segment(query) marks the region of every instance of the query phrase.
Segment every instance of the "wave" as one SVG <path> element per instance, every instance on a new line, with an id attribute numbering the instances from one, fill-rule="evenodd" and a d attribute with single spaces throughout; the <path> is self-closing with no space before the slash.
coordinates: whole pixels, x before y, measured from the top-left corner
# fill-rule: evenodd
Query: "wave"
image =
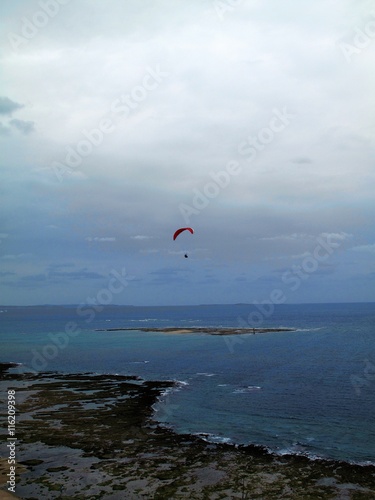
<path id="1" fill-rule="evenodd" d="M 157 322 L 169 322 L 172 320 L 168 319 L 150 318 L 146 318 L 144 319 L 131 319 L 127 321 L 132 322 L 141 322 L 139 323 L 146 322 L 154 321 Z"/>
<path id="2" fill-rule="evenodd" d="M 206 433 L 199 432 L 191 434 L 192 436 L 196 436 L 203 440 L 204 441 L 211 443 L 220 444 L 230 444 L 235 445 L 233 444 L 231 438 L 223 436 L 216 435 L 211 433 Z"/>
<path id="3" fill-rule="evenodd" d="M 291 444 L 291 445 L 284 448 L 274 447 L 267 445 L 252 443 L 244 443 L 236 442 L 231 438 L 227 436 L 217 435 L 213 433 L 205 432 L 195 432 L 188 435 L 197 437 L 208 443 L 217 444 L 223 444 L 235 449 L 239 449 L 253 453 L 259 454 L 259 453 L 276 457 L 299 457 L 307 459 L 313 462 L 323 462 L 335 465 L 346 465 L 362 467 L 370 467 L 373 473 L 375 469 L 375 461 L 348 460 L 336 459 L 308 450 L 309 446 L 298 443 Z M 176 432 L 172 425 L 168 427 L 174 432 Z"/>
<path id="4" fill-rule="evenodd" d="M 250 393 L 263 389 L 259 386 L 246 386 L 248 387 L 239 388 L 234 390 L 233 393 L 233 394 L 237 394 Z"/>
<path id="5" fill-rule="evenodd" d="M 174 379 L 170 381 L 172 385 L 168 387 L 162 391 L 161 392 L 157 399 L 158 403 L 161 403 L 165 397 L 166 396 L 172 393 L 177 392 L 178 392 L 183 388 L 190 385 L 189 382 L 181 380 Z"/>

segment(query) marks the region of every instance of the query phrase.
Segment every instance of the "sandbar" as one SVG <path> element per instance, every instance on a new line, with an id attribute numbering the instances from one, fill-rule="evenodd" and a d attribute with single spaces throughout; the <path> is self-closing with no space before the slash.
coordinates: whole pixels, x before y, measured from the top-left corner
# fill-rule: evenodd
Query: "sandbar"
<path id="1" fill-rule="evenodd" d="M 119 328 L 97 329 L 97 331 L 133 331 L 135 330 L 145 332 L 155 332 L 173 334 L 194 334 L 196 333 L 212 335 L 236 335 L 253 334 L 279 332 L 288 332 L 295 331 L 297 329 L 280 327 L 276 328 L 243 328 L 221 327 L 193 327 L 189 328 L 183 327 L 169 327 L 165 328 L 153 327 L 143 327 L 139 328 Z"/>

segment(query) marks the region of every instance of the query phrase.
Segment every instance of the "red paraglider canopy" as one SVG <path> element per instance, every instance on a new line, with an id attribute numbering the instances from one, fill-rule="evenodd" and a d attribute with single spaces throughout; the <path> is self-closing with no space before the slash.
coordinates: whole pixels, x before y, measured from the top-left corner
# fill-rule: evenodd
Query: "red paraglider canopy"
<path id="1" fill-rule="evenodd" d="M 188 227 L 183 227 L 185 228 L 181 228 L 177 230 L 176 231 L 173 236 L 173 240 L 177 240 L 176 239 L 180 233 L 183 233 L 181 232 L 188 230 L 192 235 L 194 232 L 194 230 L 192 228 Z"/>

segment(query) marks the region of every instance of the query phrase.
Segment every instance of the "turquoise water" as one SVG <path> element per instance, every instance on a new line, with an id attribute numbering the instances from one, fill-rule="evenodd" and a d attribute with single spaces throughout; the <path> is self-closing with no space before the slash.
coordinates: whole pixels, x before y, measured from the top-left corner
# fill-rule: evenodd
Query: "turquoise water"
<path id="1" fill-rule="evenodd" d="M 146 379 L 161 380 L 172 379 L 178 381 L 176 388 L 166 393 L 155 407 L 155 415 L 158 420 L 180 432 L 203 434 L 208 440 L 262 445 L 277 453 L 293 453 L 362 463 L 375 462 L 375 304 L 283 305 L 261 309 L 247 305 L 168 307 L 107 307 L 100 311 L 79 310 L 75 307 L 3 307 L 0 314 L 2 347 L 0 360 L 19 362 L 24 370 L 111 373 L 138 375 Z M 224 337 L 196 334 L 176 335 L 138 331 L 141 327 L 246 326 L 293 327 L 297 331 Z M 96 331 L 100 329 L 121 327 L 134 329 L 130 331 Z"/>

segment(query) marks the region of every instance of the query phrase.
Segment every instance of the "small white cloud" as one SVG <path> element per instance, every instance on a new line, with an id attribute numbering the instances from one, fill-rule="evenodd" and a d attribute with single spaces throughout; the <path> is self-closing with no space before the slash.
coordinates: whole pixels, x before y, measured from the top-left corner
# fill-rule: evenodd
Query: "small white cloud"
<path id="1" fill-rule="evenodd" d="M 135 236 L 130 236 L 131 239 L 138 240 L 143 240 L 152 239 L 152 237 L 151 236 L 141 235 L 133 235 Z"/>
<path id="2" fill-rule="evenodd" d="M 306 251 L 306 252 L 299 254 L 295 254 L 291 256 L 291 258 L 296 259 L 303 259 L 307 257 L 310 257 L 312 254 L 310 252 Z"/>
<path id="3" fill-rule="evenodd" d="M 267 237 L 263 237 L 259 240 L 266 241 L 273 241 L 288 240 L 288 241 L 292 240 L 312 238 L 312 236 L 304 233 L 293 233 L 291 234 L 279 235 Z"/>
<path id="4" fill-rule="evenodd" d="M 339 232 L 341 233 L 322 233 L 321 236 L 323 237 L 331 240 L 334 239 L 343 241 L 346 240 L 353 238 L 353 236 L 354 235 L 343 232 Z"/>
<path id="5" fill-rule="evenodd" d="M 6 260 L 14 260 L 26 258 L 31 256 L 31 254 L 27 253 L 22 253 L 20 254 L 16 254 L 18 255 L 12 254 L 6 254 L 1 257 L 1 259 Z"/>
<path id="6" fill-rule="evenodd" d="M 116 241 L 116 238 L 114 237 L 86 237 L 85 240 L 91 242 L 112 242 Z"/>

